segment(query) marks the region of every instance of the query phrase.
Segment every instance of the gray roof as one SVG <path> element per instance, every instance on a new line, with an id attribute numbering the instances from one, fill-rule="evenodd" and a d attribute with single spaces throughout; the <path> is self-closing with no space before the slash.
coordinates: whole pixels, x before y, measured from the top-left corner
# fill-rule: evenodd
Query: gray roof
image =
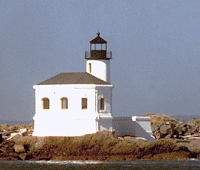
<path id="1" fill-rule="evenodd" d="M 102 38 L 100 37 L 100 33 L 98 31 L 97 36 L 97 37 L 90 41 L 90 43 L 95 44 L 104 44 L 108 42 L 106 41 Z"/>
<path id="2" fill-rule="evenodd" d="M 36 85 L 48 85 L 65 84 L 95 84 L 110 85 L 110 84 L 90 74 L 86 72 L 82 72 L 78 73 L 61 73 L 53 77 L 42 82 Z"/>

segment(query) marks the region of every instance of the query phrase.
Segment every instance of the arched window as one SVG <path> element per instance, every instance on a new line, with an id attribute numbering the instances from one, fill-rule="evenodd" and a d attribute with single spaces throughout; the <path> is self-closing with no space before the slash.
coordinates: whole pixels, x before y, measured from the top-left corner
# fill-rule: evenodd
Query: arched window
<path id="1" fill-rule="evenodd" d="M 45 109 L 49 109 L 50 108 L 50 104 L 48 103 L 50 103 L 48 98 L 43 98 L 42 101 L 42 108 Z"/>
<path id="2" fill-rule="evenodd" d="M 100 110 L 104 110 L 104 98 L 101 98 L 100 101 Z"/>
<path id="3" fill-rule="evenodd" d="M 82 110 L 87 109 L 87 98 L 82 98 Z"/>
<path id="4" fill-rule="evenodd" d="M 62 98 L 61 99 L 61 109 L 68 109 L 68 98 L 64 97 Z"/>

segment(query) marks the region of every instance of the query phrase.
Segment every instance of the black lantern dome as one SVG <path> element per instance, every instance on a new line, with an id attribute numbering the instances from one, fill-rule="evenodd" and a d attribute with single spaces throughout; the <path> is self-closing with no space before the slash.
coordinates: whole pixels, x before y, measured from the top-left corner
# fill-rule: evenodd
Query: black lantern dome
<path id="1" fill-rule="evenodd" d="M 107 52 L 107 41 L 100 37 L 100 32 L 98 32 L 97 35 L 97 37 L 90 41 L 90 52 L 85 52 L 85 58 L 89 60 L 110 60 L 112 57 L 112 52 Z"/>

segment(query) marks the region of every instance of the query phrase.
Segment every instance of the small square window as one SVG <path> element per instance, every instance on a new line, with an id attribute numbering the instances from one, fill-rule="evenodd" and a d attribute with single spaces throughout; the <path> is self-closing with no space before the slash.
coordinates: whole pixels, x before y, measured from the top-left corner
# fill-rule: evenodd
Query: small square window
<path id="1" fill-rule="evenodd" d="M 68 98 L 64 98 L 66 97 L 62 98 L 61 99 L 61 109 L 68 109 Z"/>
<path id="2" fill-rule="evenodd" d="M 47 98 L 43 98 L 42 101 L 42 105 L 43 109 L 49 109 L 49 99 Z"/>
<path id="3" fill-rule="evenodd" d="M 100 110 L 104 110 L 104 98 L 101 98 L 100 101 Z"/>
<path id="4" fill-rule="evenodd" d="M 92 71 L 92 66 L 90 62 L 89 64 L 89 73 L 93 72 Z"/>
<path id="5" fill-rule="evenodd" d="M 82 110 L 85 109 L 87 109 L 87 98 L 82 98 Z"/>

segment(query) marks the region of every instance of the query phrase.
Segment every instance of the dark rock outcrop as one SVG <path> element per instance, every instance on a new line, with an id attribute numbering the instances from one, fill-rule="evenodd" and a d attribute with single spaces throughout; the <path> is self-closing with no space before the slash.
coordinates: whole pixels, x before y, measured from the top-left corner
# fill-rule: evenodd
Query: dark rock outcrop
<path id="1" fill-rule="evenodd" d="M 152 128 L 153 134 L 157 139 L 160 138 L 175 138 L 180 139 L 184 137 L 185 136 L 193 135 L 197 133 L 200 133 L 200 126 L 196 123 L 193 121 L 189 121 L 191 122 L 175 124 L 172 122 L 173 123 L 165 122 L 167 123 L 162 123 L 153 127 Z"/>

